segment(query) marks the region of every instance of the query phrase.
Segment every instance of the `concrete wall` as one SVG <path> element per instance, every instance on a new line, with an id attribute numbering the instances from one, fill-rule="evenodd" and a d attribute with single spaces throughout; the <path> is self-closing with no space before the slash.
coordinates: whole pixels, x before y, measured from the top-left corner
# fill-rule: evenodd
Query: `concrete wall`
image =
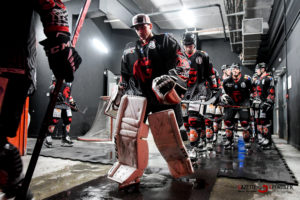
<path id="1" fill-rule="evenodd" d="M 300 126 L 299 122 L 300 120 L 300 108 L 299 104 L 300 94 L 299 90 L 300 82 L 299 62 L 300 48 L 299 36 L 300 32 L 299 14 L 300 6 L 300 1 L 294 0 L 289 1 L 285 1 L 275 0 L 274 5 L 278 4 L 282 4 L 281 7 L 284 7 L 284 11 L 280 17 L 277 13 L 271 13 L 274 17 L 270 19 L 276 22 L 272 27 L 271 25 L 270 33 L 279 32 L 282 34 L 278 36 L 280 42 L 276 43 L 272 45 L 272 40 L 270 45 L 275 47 L 269 50 L 271 54 L 270 61 L 270 66 L 276 70 L 281 70 L 285 65 L 287 70 L 286 76 L 286 80 L 283 84 L 283 80 L 280 76 L 276 79 L 280 82 L 276 85 L 284 85 L 288 93 L 287 106 L 287 133 L 286 133 L 288 142 L 300 150 L 300 134 L 299 136 Z M 292 78 L 291 79 L 291 88 L 288 87 L 288 77 Z M 279 103 L 279 110 L 284 110 L 285 109 L 282 104 Z M 279 31 L 281 26 L 281 23 L 284 23 L 283 31 Z M 282 21 L 276 19 L 280 18 L 282 16 Z M 281 112 L 279 115 L 280 116 L 284 115 Z M 283 137 L 285 134 L 279 134 Z"/>

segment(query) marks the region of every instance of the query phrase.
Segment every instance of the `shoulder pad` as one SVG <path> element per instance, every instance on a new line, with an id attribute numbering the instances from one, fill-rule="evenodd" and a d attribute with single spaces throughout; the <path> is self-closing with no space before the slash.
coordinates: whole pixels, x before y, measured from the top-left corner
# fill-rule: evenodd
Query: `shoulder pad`
<path id="1" fill-rule="evenodd" d="M 251 77 L 248 75 L 244 75 L 244 79 L 249 80 L 251 80 Z"/>
<path id="2" fill-rule="evenodd" d="M 203 56 L 209 57 L 208 53 L 204 51 L 200 50 L 202 51 L 200 51 Z"/>
<path id="3" fill-rule="evenodd" d="M 123 52 L 123 55 L 128 55 L 126 54 L 134 53 L 135 49 L 135 44 L 132 42 L 128 43 L 127 43 Z"/>

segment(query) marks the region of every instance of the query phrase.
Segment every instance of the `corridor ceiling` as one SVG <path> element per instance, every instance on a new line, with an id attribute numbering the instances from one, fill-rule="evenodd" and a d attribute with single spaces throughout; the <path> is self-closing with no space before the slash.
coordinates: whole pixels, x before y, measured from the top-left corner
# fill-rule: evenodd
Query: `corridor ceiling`
<path id="1" fill-rule="evenodd" d="M 90 17 L 107 16 L 105 22 L 111 24 L 112 29 L 130 29 L 131 19 L 135 14 L 144 13 L 149 15 L 154 26 L 154 32 L 166 32 L 169 30 L 179 30 L 192 31 L 198 34 L 199 39 L 206 39 L 223 38 L 230 41 L 232 51 L 240 55 L 241 62 L 245 65 L 254 65 L 256 62 L 257 55 L 261 42 L 262 35 L 267 34 L 269 27 L 269 20 L 274 0 L 93 0 L 93 5 L 99 5 L 98 10 L 93 12 Z"/>

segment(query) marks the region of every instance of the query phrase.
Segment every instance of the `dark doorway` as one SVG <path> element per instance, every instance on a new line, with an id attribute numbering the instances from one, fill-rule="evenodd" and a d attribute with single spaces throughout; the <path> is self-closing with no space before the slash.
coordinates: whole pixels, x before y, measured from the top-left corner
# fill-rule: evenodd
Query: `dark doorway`
<path id="1" fill-rule="evenodd" d="M 274 120 L 273 120 L 276 125 L 274 127 L 274 132 L 279 134 L 279 137 L 282 138 L 286 140 L 288 140 L 287 114 L 287 101 L 286 97 L 287 93 L 286 78 L 286 73 L 284 72 L 278 77 L 278 81 L 276 83 L 276 102 L 274 112 Z"/>

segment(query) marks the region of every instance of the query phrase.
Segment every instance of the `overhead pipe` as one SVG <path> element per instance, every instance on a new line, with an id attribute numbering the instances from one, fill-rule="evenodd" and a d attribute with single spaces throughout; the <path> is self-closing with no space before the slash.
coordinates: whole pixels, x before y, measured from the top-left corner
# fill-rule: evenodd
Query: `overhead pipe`
<path id="1" fill-rule="evenodd" d="M 221 8 L 220 4 L 212 4 L 210 5 L 201 6 L 190 8 L 187 9 L 190 10 L 194 10 L 202 8 L 217 7 L 219 8 L 219 10 L 222 22 L 223 28 L 225 42 L 226 41 L 228 40 L 226 33 L 225 25 L 223 17 Z M 181 12 L 182 11 L 181 9 L 177 9 L 177 10 L 164 11 L 160 12 L 156 12 L 148 14 L 146 15 L 150 16 L 153 16 L 165 14 L 177 12 Z"/>

